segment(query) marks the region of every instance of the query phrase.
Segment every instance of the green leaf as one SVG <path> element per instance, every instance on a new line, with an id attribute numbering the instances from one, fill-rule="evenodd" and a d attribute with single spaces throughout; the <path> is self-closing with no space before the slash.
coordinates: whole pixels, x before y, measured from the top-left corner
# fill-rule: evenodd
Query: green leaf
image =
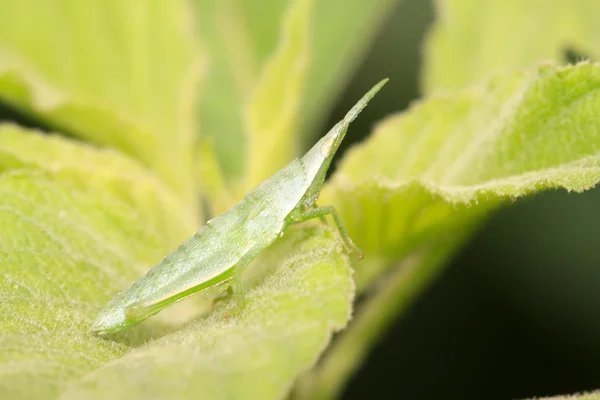
<path id="1" fill-rule="evenodd" d="M 445 0 L 436 2 L 438 19 L 429 35 L 425 48 L 425 71 L 423 75 L 423 85 L 426 91 L 454 89 L 461 88 L 471 83 L 480 81 L 494 74 L 527 68 L 540 60 L 566 61 L 565 52 L 570 49 L 596 59 L 600 58 L 600 27 L 597 21 L 597 3 L 593 0 L 577 0 L 565 2 L 552 2 L 537 0 L 524 2 L 520 0 L 497 1 L 493 0 Z"/>
<path id="2" fill-rule="evenodd" d="M 339 243 L 322 235 L 318 228 L 305 230 L 293 229 L 285 240 L 280 241 L 257 261 L 277 266 L 276 272 L 257 288 L 248 293 L 248 305 L 239 318 L 226 319 L 221 309 L 206 318 L 195 322 L 178 332 L 131 351 L 123 357 L 87 375 L 63 394 L 66 399 L 91 398 L 143 398 L 150 392 L 154 398 L 195 399 L 199 397 L 210 399 L 279 399 L 285 395 L 298 374 L 313 365 L 330 340 L 332 333 L 344 327 L 349 317 L 353 286 L 346 261 L 337 254 Z"/>
<path id="3" fill-rule="evenodd" d="M 321 198 L 322 203 L 336 206 L 352 237 L 367 255 L 375 255 L 377 263 L 389 263 L 401 259 L 418 247 L 446 232 L 451 232 L 471 218 L 478 222 L 480 216 L 501 202 L 546 189 L 557 188 L 580 191 L 593 187 L 599 179 L 600 125 L 595 109 L 600 106 L 600 65 L 581 64 L 573 67 L 561 68 L 547 65 L 522 73 L 500 77 L 455 95 L 437 96 L 416 105 L 409 112 L 390 117 L 380 124 L 368 141 L 350 151 L 325 189 Z M 358 281 L 363 273 L 374 273 L 357 264 Z"/>
<path id="4" fill-rule="evenodd" d="M 579 192 L 593 187 L 600 179 L 600 120 L 597 115 L 600 108 L 600 65 L 581 64 L 565 68 L 547 65 L 523 73 L 503 76 L 456 94 L 433 97 L 417 104 L 408 112 L 393 116 L 382 122 L 366 142 L 350 150 L 321 194 L 320 203 L 334 205 L 352 238 L 365 253 L 365 260 L 355 263 L 357 290 L 360 294 L 369 289 L 366 300 L 358 310 L 352 324 L 338 338 L 319 367 L 300 381 L 296 389 L 300 398 L 314 399 L 329 398 L 336 395 L 380 334 L 398 313 L 402 312 L 439 271 L 452 254 L 489 213 L 505 202 L 543 190 L 561 188 Z"/>
<path id="5" fill-rule="evenodd" d="M 298 121 L 300 100 L 305 78 L 310 48 L 309 37 L 313 0 L 298 0 L 290 10 L 284 25 L 286 27 L 275 55 L 268 61 L 258 82 L 249 103 L 246 116 L 248 142 L 247 147 L 246 184 L 242 192 L 246 192 L 287 164 L 298 153 L 292 130 Z"/>
<path id="6" fill-rule="evenodd" d="M 23 398 L 52 399 L 59 395 L 67 383 L 84 375 L 123 355 L 128 347 L 121 343 L 98 340 L 86 333 L 89 323 L 104 301 L 112 295 L 115 287 L 124 287 L 165 251 L 159 235 L 132 209 L 117 201 L 109 202 L 106 198 L 75 189 L 72 183 L 58 181 L 40 171 L 24 170 L 5 173 L 0 176 L 0 211 L 2 270 L 0 274 L 0 292 L 3 298 L 0 307 L 3 320 L 0 326 L 0 396 L 4 398 Z"/>
<path id="7" fill-rule="evenodd" d="M 203 137 L 212 140 L 225 176 L 238 179 L 244 175 L 246 139 L 243 110 L 256 83 L 263 65 L 269 54 L 274 51 L 281 31 L 286 29 L 281 22 L 284 13 L 290 2 L 283 0 L 248 1 L 240 0 L 193 0 L 200 39 L 210 56 L 206 82 L 202 92 L 198 113 Z"/>
<path id="8" fill-rule="evenodd" d="M 136 211 L 161 238 L 162 242 L 169 248 L 177 245 L 197 229 L 194 218 L 194 212 L 166 185 L 150 171 L 135 161 L 112 149 L 98 149 L 51 134 L 45 134 L 25 129 L 16 125 L 0 124 L 0 171 L 19 169 L 28 169 L 39 170 L 63 180 L 67 180 L 84 187 L 93 187 L 101 197 L 110 202 L 117 200 Z"/>
<path id="9" fill-rule="evenodd" d="M 155 397 L 197 398 L 199 393 L 208 398 L 282 398 L 298 374 L 312 366 L 336 331 L 344 327 L 350 316 L 354 285 L 347 259 L 339 251 L 341 245 L 335 232 L 312 224 L 293 228 L 248 269 L 248 306 L 240 316 L 226 318 L 235 301 L 222 302 L 215 312 L 202 317 L 207 305 L 195 297 L 171 308 L 132 329 L 106 340 L 90 335 L 87 331 L 95 315 L 111 296 L 128 285 L 175 247 L 175 242 L 188 236 L 191 222 L 184 208 L 179 207 L 170 190 L 141 165 L 111 150 L 99 150 L 85 144 L 75 144 L 57 136 L 45 136 L 10 125 L 0 126 L 0 233 L 2 268 L 0 275 L 0 315 L 0 398 L 108 398 L 125 399 Z"/>
<path id="10" fill-rule="evenodd" d="M 264 141 L 262 146 L 271 146 L 269 153 L 277 156 L 277 160 L 284 160 L 284 154 L 299 154 L 298 138 L 314 127 L 319 118 L 327 112 L 327 106 L 360 58 L 394 0 L 381 0 L 366 2 L 360 0 L 319 2 L 312 12 L 307 0 L 286 1 L 282 0 L 257 1 L 249 0 L 205 1 L 195 0 L 200 37 L 211 57 L 200 107 L 201 130 L 204 137 L 214 141 L 217 157 L 227 179 L 234 182 L 243 181 L 249 164 L 253 170 L 260 167 L 249 158 L 259 158 L 248 146 L 257 147 L 251 143 L 257 123 L 260 130 L 268 124 L 272 132 L 281 131 L 280 135 L 270 133 L 276 140 L 286 144 L 279 147 Z M 271 171 L 282 163 L 268 161 L 265 171 Z M 257 184 L 255 177 L 249 181 Z"/>
<path id="11" fill-rule="evenodd" d="M 101 145 L 120 149 L 137 158 L 156 172 L 191 204 L 195 199 L 193 164 L 195 133 L 193 116 L 200 61 L 187 7 L 183 1 L 154 2 L 150 6 L 147 2 L 108 0 L 93 8 L 82 2 L 65 0 L 50 2 L 2 0 L 0 18 L 0 98 L 54 128 Z"/>

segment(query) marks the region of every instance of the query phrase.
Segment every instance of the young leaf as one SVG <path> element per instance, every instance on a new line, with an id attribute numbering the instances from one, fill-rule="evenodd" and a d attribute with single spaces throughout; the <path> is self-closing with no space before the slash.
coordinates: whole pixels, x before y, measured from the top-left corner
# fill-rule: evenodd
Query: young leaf
<path id="1" fill-rule="evenodd" d="M 275 54 L 267 63 L 253 93 L 245 114 L 247 125 L 247 149 L 246 178 L 243 193 L 247 191 L 270 176 L 289 162 L 297 153 L 293 130 L 298 121 L 300 101 L 306 75 L 310 48 L 309 33 L 313 4 L 313 0 L 297 0 L 286 17 L 285 30 Z"/>
<path id="2" fill-rule="evenodd" d="M 426 69 L 422 78 L 425 91 L 457 89 L 474 82 L 478 82 L 494 74 L 526 68 L 543 59 L 565 61 L 566 50 L 574 49 L 596 60 L 600 56 L 600 26 L 597 22 L 597 3 L 589 0 L 577 0 L 565 2 L 530 1 L 512 0 L 505 1 L 483 0 L 443 0 L 437 2 L 437 21 L 430 33 L 425 47 Z"/>
<path id="3" fill-rule="evenodd" d="M 148 4 L 144 2 L 111 0 L 103 2 L 101 7 L 90 8 L 88 4 L 70 1 L 42 2 L 27 0 L 17 2 L 2 0 L 0 18 L 0 99 L 41 120 L 48 125 L 101 145 L 118 148 L 135 157 L 154 170 L 193 206 L 196 194 L 192 172 L 194 135 L 193 116 L 200 65 L 188 10 L 183 1 L 171 1 Z"/>
<path id="4" fill-rule="evenodd" d="M 200 38 L 210 56 L 206 82 L 203 89 L 198 112 L 203 137 L 213 141 L 219 163 L 222 167 L 225 177 L 238 179 L 243 176 L 246 155 L 245 151 L 246 143 L 243 108 L 257 81 L 263 65 L 276 46 L 280 35 L 286 28 L 282 23 L 284 12 L 294 3 L 283 0 L 268 0 L 257 2 L 251 2 L 236 0 L 192 0 Z"/>
<path id="5" fill-rule="evenodd" d="M 202 93 L 199 116 L 202 134 L 213 139 L 219 162 L 228 181 L 237 181 L 244 177 L 245 166 L 249 165 L 248 157 L 256 157 L 247 151 L 248 122 L 244 113 L 247 108 L 252 108 L 263 116 L 274 111 L 268 108 L 256 110 L 264 105 L 251 105 L 251 96 L 259 90 L 265 93 L 257 98 L 270 95 L 277 99 L 286 97 L 298 105 L 289 119 L 297 122 L 285 134 L 283 140 L 293 144 L 306 132 L 312 132 L 307 137 L 314 138 L 313 128 L 319 116 L 326 112 L 327 106 L 360 57 L 388 10 L 396 1 L 392 0 L 362 1 L 333 0 L 318 3 L 318 12 L 311 12 L 303 17 L 299 14 L 307 12 L 304 0 L 285 1 L 281 0 L 255 1 L 230 0 L 224 1 L 193 1 L 197 16 L 200 39 L 206 47 L 211 59 Z M 300 92 L 293 88 L 300 84 L 289 77 L 279 92 L 272 84 L 262 89 L 257 89 L 259 78 L 267 79 L 266 67 L 276 64 L 280 69 L 295 59 L 305 63 Z M 284 50 L 284 38 L 292 33 L 290 24 L 294 19 L 299 20 L 294 29 L 306 43 Z M 303 33 L 297 29 L 309 29 Z M 270 78 L 278 82 L 282 78 Z M 274 162 L 270 168 L 278 168 Z M 338 20 L 344 23 L 331 23 Z"/>

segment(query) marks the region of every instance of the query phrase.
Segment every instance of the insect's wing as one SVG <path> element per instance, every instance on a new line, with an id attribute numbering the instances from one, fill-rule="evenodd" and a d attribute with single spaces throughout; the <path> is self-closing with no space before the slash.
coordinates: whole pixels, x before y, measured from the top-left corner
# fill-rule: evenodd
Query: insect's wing
<path id="1" fill-rule="evenodd" d="M 116 295 L 103 309 L 92 326 L 91 331 L 101 334 L 118 331 L 134 325 L 176 301 L 198 291 L 215 285 L 228 279 L 227 275 L 242 255 L 246 252 L 245 246 L 248 241 L 244 228 L 248 211 L 245 205 L 241 204 L 216 218 L 166 257 L 146 274 L 134 282 L 132 286 Z"/>

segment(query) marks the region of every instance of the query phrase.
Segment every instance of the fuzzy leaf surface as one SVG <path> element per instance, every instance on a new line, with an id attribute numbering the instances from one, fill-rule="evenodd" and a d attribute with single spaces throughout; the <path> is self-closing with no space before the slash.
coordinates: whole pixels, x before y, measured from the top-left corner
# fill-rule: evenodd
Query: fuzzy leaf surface
<path id="1" fill-rule="evenodd" d="M 172 307 L 136 327 L 107 339 L 91 336 L 87 330 L 99 310 L 113 295 L 144 273 L 197 228 L 172 193 L 151 171 L 116 151 L 101 150 L 54 136 L 47 136 L 8 124 L 0 127 L 0 224 L 2 268 L 0 275 L 1 313 L 0 336 L 0 397 L 20 399 L 131 398 L 246 398 L 277 399 L 285 395 L 298 374 L 313 366 L 334 332 L 344 327 L 350 316 L 354 289 L 350 267 L 334 231 L 318 226 L 305 225 L 292 228 L 248 269 L 247 306 L 239 316 L 226 317 L 236 301 L 223 301 L 213 313 L 207 313 L 201 294 Z"/>
<path id="2" fill-rule="evenodd" d="M 484 214 L 500 203 L 543 190 L 558 188 L 580 191 L 593 187 L 600 178 L 600 124 L 597 111 L 600 106 L 600 65 L 582 64 L 564 68 L 546 65 L 526 72 L 499 77 L 454 95 L 435 96 L 419 103 L 407 112 L 393 116 L 383 121 L 368 140 L 350 151 L 325 189 L 320 202 L 335 205 L 353 238 L 376 263 L 393 263 L 431 240 L 441 240 L 444 235 L 456 235 L 463 224 L 476 224 Z M 359 287 L 362 273 L 375 275 L 378 268 L 360 262 L 357 266 Z"/>
<path id="3" fill-rule="evenodd" d="M 560 188 L 579 192 L 593 187 L 600 179 L 600 124 L 597 111 L 600 107 L 600 66 L 589 63 L 565 68 L 547 65 L 521 73 L 502 76 L 454 94 L 434 96 L 415 105 L 408 111 L 385 119 L 366 141 L 350 150 L 332 178 L 326 185 L 319 201 L 321 205 L 334 205 L 350 235 L 366 255 L 363 261 L 355 263 L 357 292 L 365 295 L 349 327 L 338 336 L 320 364 L 297 382 L 294 393 L 297 399 L 330 399 L 340 395 L 344 387 L 380 336 L 397 316 L 407 310 L 414 300 L 441 270 L 454 253 L 495 208 L 514 199 L 544 190 Z"/>

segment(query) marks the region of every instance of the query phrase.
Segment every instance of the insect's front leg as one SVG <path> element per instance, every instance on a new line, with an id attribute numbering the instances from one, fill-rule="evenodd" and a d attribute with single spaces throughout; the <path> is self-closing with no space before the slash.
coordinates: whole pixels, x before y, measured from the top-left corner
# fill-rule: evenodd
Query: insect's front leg
<path id="1" fill-rule="evenodd" d="M 356 244 L 352 240 L 348 234 L 336 210 L 333 206 L 326 206 L 322 207 L 317 207 L 306 210 L 296 215 L 291 216 L 290 222 L 294 223 L 298 223 L 317 218 L 323 219 L 326 215 L 331 215 L 333 218 L 342 238 L 348 247 L 358 253 L 359 259 L 363 259 L 364 254 Z"/>

